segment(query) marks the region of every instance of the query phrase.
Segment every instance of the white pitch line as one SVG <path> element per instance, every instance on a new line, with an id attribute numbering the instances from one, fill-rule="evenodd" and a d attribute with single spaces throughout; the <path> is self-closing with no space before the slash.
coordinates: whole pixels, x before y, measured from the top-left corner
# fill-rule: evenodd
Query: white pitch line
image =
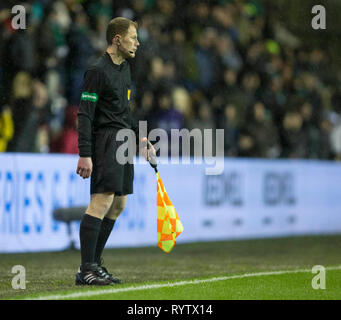
<path id="1" fill-rule="evenodd" d="M 27 298 L 23 300 L 60 300 L 77 298 L 93 296 L 104 294 L 111 294 L 123 292 L 136 291 L 154 289 L 162 288 L 167 287 L 171 287 L 205 283 L 235 279 L 239 279 L 253 277 L 276 275 L 308 272 L 312 273 L 312 269 L 297 269 L 295 270 L 269 271 L 267 272 L 249 273 L 236 275 L 216 277 L 212 278 L 204 279 L 187 280 L 170 283 L 163 283 L 146 285 L 134 286 L 122 288 L 117 288 L 105 289 L 93 291 L 85 291 L 66 294 L 48 295 L 44 296 L 40 296 L 36 298 Z M 340 266 L 326 267 L 325 270 L 341 270 L 341 264 Z"/>

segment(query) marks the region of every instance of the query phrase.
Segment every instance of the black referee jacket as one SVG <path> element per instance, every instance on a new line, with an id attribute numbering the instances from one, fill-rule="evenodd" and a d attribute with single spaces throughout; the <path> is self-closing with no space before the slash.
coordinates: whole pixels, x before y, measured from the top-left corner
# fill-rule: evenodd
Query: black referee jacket
<path id="1" fill-rule="evenodd" d="M 78 114 L 78 139 L 79 155 L 82 157 L 91 157 L 92 132 L 102 128 L 111 127 L 117 129 L 126 128 L 133 129 L 138 138 L 138 126 L 134 122 L 130 112 L 129 102 L 131 94 L 131 76 L 129 63 L 125 61 L 120 65 L 114 64 L 109 54 L 105 53 L 87 70 L 84 76 L 84 81 Z"/>

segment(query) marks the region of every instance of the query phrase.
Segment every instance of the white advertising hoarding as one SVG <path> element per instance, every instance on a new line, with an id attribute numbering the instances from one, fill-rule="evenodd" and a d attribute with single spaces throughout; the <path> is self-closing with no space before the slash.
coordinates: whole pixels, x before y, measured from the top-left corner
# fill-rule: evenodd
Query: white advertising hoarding
<path id="1" fill-rule="evenodd" d="M 205 241 L 329 233 L 341 233 L 341 164 L 334 162 L 323 161 L 291 160 L 224 159 L 224 172 L 219 175 L 206 175 L 206 164 L 160 164 L 158 168 L 168 194 L 184 226 L 184 232 L 177 238 L 177 242 Z M 65 223 L 53 220 L 53 210 L 58 207 L 87 206 L 89 199 L 89 179 L 84 180 L 75 173 L 78 157 L 73 155 L 9 154 L 0 154 L 0 252 L 18 252 L 63 250 L 71 244 Z M 115 247 L 156 245 L 156 179 L 154 171 L 148 164 L 135 164 L 134 194 L 128 196 L 127 207 L 119 218 L 107 243 L 107 247 Z M 79 249 L 79 223 L 72 224 L 72 238 Z"/>

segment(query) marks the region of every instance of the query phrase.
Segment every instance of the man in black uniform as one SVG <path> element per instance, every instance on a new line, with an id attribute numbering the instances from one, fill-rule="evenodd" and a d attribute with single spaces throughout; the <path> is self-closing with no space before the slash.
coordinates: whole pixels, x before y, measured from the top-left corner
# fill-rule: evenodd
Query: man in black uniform
<path id="1" fill-rule="evenodd" d="M 129 106 L 131 83 L 130 67 L 125 58 L 134 58 L 139 44 L 137 37 L 137 24 L 129 19 L 119 17 L 111 20 L 108 26 L 106 35 L 108 46 L 106 53 L 95 62 L 85 73 L 83 90 L 78 114 L 79 158 L 77 168 L 77 174 L 84 178 L 91 178 L 91 185 L 90 189 L 91 197 L 90 203 L 81 221 L 80 228 L 81 267 L 76 276 L 76 285 L 105 285 L 113 283 L 122 283 L 119 279 L 108 273 L 106 268 L 102 266 L 101 254 L 117 218 L 124 209 L 126 203 L 127 195 L 133 193 L 133 182 L 134 170 L 132 162 L 121 165 L 116 158 L 117 148 L 125 142 L 116 141 L 116 135 L 119 129 L 133 129 L 138 136 L 137 126 L 134 126 L 130 112 Z"/>

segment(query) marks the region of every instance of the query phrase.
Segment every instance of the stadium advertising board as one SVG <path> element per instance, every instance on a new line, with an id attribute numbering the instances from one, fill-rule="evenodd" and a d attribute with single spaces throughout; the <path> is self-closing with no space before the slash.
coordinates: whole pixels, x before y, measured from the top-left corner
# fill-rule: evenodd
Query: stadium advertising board
<path id="1" fill-rule="evenodd" d="M 341 166 L 337 163 L 324 161 L 290 160 L 225 159 L 224 172 L 220 175 L 205 175 L 206 166 L 197 164 L 175 165 L 160 164 L 158 168 L 168 194 L 177 212 L 184 227 L 184 231 L 177 239 L 178 243 L 185 242 L 284 236 L 341 232 L 341 189 L 338 184 L 341 179 Z M 77 157 L 72 155 L 57 155 L 7 154 L 0 154 L 0 252 L 54 251 L 68 248 L 70 240 L 65 223 L 54 221 L 53 210 L 60 207 L 87 206 L 89 199 L 89 179 L 84 180 L 75 174 Z M 119 218 L 107 243 L 107 247 L 139 246 L 156 245 L 156 179 L 154 171 L 146 164 L 135 164 L 134 194 L 129 196 L 126 208 Z M 71 237 L 79 249 L 79 222 L 71 222 Z"/>

